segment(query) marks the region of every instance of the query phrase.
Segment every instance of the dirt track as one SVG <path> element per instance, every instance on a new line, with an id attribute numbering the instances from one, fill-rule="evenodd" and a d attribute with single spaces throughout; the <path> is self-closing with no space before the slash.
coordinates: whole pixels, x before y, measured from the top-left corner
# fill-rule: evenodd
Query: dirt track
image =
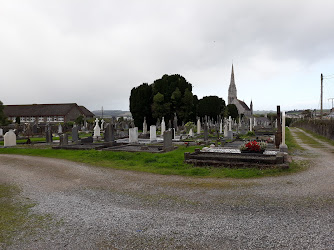
<path id="1" fill-rule="evenodd" d="M 312 161 L 312 166 L 306 171 L 293 175 L 277 177 L 246 180 L 189 178 L 174 176 L 164 176 L 94 167 L 62 160 L 24 156 L 0 155 L 0 183 L 9 183 L 19 185 L 23 191 L 22 195 L 38 203 L 33 212 L 51 214 L 55 219 L 63 222 L 59 225 L 55 225 L 23 243 L 18 241 L 10 248 L 19 249 L 46 249 L 94 249 L 98 248 L 143 249 L 187 248 L 191 249 L 260 248 L 291 248 L 334 249 L 334 147 L 326 144 L 321 148 L 312 148 L 299 142 L 307 151 L 296 158 L 306 158 Z"/>

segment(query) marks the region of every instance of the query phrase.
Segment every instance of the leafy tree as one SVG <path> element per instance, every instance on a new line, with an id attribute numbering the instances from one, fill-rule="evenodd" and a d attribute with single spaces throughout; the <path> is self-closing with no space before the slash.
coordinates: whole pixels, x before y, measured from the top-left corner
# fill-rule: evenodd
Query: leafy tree
<path id="1" fill-rule="evenodd" d="M 20 120 L 21 120 L 19 116 L 15 118 L 15 122 L 16 124 L 20 124 Z"/>
<path id="2" fill-rule="evenodd" d="M 78 116 L 75 120 L 75 123 L 79 125 L 79 124 L 82 125 L 84 124 L 84 119 L 83 115 Z"/>
<path id="3" fill-rule="evenodd" d="M 222 115 L 223 115 L 225 107 L 225 101 L 217 96 L 206 96 L 204 97 L 198 101 L 197 113 L 199 117 L 209 116 L 215 120 L 217 120 L 217 116 Z"/>
<path id="4" fill-rule="evenodd" d="M 4 113 L 4 106 L 2 102 L 0 100 L 0 125 L 7 125 L 9 124 L 9 120 L 8 122 L 7 118 Z"/>
<path id="5" fill-rule="evenodd" d="M 226 108 L 227 108 L 228 112 L 228 116 L 231 116 L 233 119 L 237 120 L 239 119 L 239 115 L 238 110 L 236 106 L 237 105 L 232 104 L 228 104 Z"/>
<path id="6" fill-rule="evenodd" d="M 145 116 L 148 124 L 153 124 L 154 122 L 151 109 L 153 99 L 152 92 L 152 86 L 147 84 L 148 83 L 143 83 L 143 84 L 139 86 L 134 88 L 131 90 L 130 101 L 130 111 L 134 120 L 135 126 L 142 128 L 144 119 Z"/>

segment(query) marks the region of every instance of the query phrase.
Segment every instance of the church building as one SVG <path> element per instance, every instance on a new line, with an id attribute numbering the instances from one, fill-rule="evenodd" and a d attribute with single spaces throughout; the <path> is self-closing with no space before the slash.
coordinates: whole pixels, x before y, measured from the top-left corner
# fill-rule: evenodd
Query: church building
<path id="1" fill-rule="evenodd" d="M 233 104 L 237 107 L 239 115 L 243 114 L 244 116 L 249 117 L 253 115 L 253 105 L 251 100 L 250 107 L 248 107 L 246 103 L 238 99 L 237 98 L 237 91 L 234 78 L 234 72 L 233 65 L 232 63 L 232 67 L 231 78 L 230 83 L 228 91 L 228 104 Z"/>

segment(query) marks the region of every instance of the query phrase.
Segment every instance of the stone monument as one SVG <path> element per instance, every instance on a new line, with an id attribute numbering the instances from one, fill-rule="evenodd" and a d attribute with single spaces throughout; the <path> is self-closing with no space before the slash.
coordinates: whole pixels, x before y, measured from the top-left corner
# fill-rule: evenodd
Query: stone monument
<path id="1" fill-rule="evenodd" d="M 16 146 L 16 135 L 12 129 L 10 129 L 6 134 L 5 132 L 4 139 L 4 145 L 5 147 Z"/>

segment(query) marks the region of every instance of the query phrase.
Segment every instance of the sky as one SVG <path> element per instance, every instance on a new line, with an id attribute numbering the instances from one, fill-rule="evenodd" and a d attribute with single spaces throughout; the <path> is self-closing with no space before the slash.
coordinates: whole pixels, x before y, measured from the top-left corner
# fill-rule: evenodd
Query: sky
<path id="1" fill-rule="evenodd" d="M 129 98 L 131 89 L 145 83 L 150 83 L 166 74 L 179 74 L 186 78 L 193 86 L 193 93 L 199 97 L 214 95 L 227 99 L 232 63 L 234 68 L 237 97 L 249 104 L 253 100 L 254 110 L 275 110 L 278 104 L 282 110 L 307 109 L 320 108 L 320 74 L 324 73 L 324 108 L 332 108 L 332 102 L 328 98 L 334 98 L 334 34 L 333 30 L 334 16 L 334 1 L 324 0 L 236 0 L 232 1 L 218 0 L 171 0 L 167 1 L 147 0 L 138 1 L 134 0 L 59 0 L 55 1 L 35 0 L 0 0 L 0 100 L 5 104 L 75 103 L 85 106 L 92 111 L 102 109 L 129 110 Z"/>

